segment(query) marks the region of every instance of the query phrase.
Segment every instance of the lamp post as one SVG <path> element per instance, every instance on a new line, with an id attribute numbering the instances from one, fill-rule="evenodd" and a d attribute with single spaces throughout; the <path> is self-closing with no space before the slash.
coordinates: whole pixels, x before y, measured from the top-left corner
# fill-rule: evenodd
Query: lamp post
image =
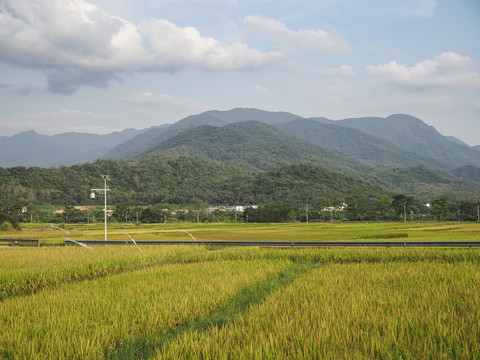
<path id="1" fill-rule="evenodd" d="M 104 231 L 104 235 L 105 243 L 107 240 L 107 191 L 110 191 L 110 188 L 107 187 L 107 180 L 109 181 L 111 180 L 109 176 L 107 175 L 101 175 L 101 176 L 104 181 L 104 188 L 102 189 L 91 189 L 90 198 L 94 199 L 95 197 L 95 192 L 97 192 L 100 194 L 104 194 L 104 214 L 105 218 L 104 223 L 105 230 Z"/>

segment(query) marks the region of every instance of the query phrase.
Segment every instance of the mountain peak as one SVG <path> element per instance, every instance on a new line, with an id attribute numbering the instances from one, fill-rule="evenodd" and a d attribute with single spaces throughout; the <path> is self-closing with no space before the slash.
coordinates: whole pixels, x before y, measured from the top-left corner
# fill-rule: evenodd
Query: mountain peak
<path id="1" fill-rule="evenodd" d="M 442 135 L 433 127 L 428 125 L 421 120 L 413 116 L 404 114 L 395 114 L 385 118 L 363 118 L 338 120 L 339 125 L 359 130 L 391 142 L 405 150 L 411 151 L 424 156 L 458 165 L 470 164 L 480 166 L 480 157 L 477 151 L 469 147 L 454 142 Z"/>
<path id="2" fill-rule="evenodd" d="M 29 137 L 41 135 L 39 136 L 46 136 L 44 135 L 38 134 L 36 131 L 32 130 L 28 130 L 16 134 L 12 136 L 11 137 L 11 138 L 16 137 Z"/>

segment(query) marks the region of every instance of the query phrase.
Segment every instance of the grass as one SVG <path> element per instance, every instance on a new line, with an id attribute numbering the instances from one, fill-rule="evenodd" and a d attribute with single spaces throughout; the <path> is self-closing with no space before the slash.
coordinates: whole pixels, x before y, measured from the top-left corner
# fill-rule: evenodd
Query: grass
<path id="1" fill-rule="evenodd" d="M 143 246 L 142 254 L 133 246 L 95 246 L 93 252 L 77 246 L 44 246 L 38 247 L 5 247 L 0 249 L 0 359 L 126 359 L 203 358 L 207 359 L 354 358 L 480 358 L 480 252 L 476 249 L 408 248 L 288 249 L 238 247 L 213 250 L 204 246 Z M 137 240 L 189 237 L 181 229 L 189 230 L 197 239 L 266 240 L 356 240 L 360 239 L 449 240 L 479 240 L 480 224 L 443 223 L 421 224 L 379 224 L 351 223 L 347 224 L 177 224 L 140 226 L 113 224 L 108 238 L 123 237 L 127 231 Z M 44 234 L 58 234 L 45 227 L 28 225 L 15 236 L 41 238 L 42 245 L 60 243 L 62 237 L 52 239 Z M 71 226 L 73 239 L 102 238 L 103 228 L 96 226 Z"/>

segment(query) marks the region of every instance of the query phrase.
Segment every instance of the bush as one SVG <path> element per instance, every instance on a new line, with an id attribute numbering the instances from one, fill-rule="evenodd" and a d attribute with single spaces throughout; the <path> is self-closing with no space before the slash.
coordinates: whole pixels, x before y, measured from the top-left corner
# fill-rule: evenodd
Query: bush
<path id="1" fill-rule="evenodd" d="M 0 212 L 0 224 L 4 225 L 3 224 L 4 222 L 8 222 L 9 224 L 13 226 L 14 229 L 19 229 L 19 223 L 17 219 L 11 215 L 7 213 L 3 212 Z"/>
<path id="2" fill-rule="evenodd" d="M 14 229 L 13 225 L 9 222 L 8 221 L 4 221 L 0 226 L 0 231 L 13 231 Z"/>

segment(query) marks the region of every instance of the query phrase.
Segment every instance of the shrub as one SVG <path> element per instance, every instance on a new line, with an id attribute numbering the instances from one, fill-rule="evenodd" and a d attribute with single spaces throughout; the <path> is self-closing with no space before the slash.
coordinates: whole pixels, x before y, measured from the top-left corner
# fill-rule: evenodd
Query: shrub
<path id="1" fill-rule="evenodd" d="M 13 225 L 9 222 L 7 221 L 3 221 L 5 222 L 1 223 L 0 227 L 0 231 L 13 231 L 14 229 Z"/>
<path id="2" fill-rule="evenodd" d="M 13 226 L 13 228 L 18 229 L 19 227 L 19 223 L 17 219 L 11 215 L 7 213 L 3 212 L 0 212 L 0 224 L 2 224 L 5 222 L 11 223 L 9 224 Z"/>

